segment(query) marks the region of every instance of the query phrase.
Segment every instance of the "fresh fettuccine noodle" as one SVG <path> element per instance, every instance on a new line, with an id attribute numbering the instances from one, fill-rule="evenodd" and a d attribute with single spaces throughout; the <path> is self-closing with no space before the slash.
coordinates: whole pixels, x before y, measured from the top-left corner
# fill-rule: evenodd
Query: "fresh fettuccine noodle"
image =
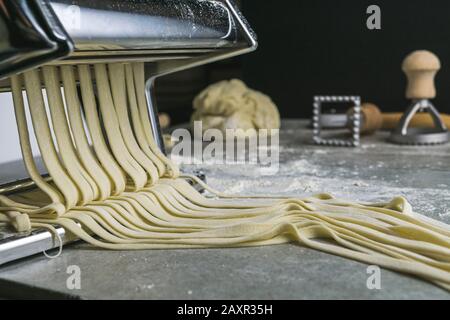
<path id="1" fill-rule="evenodd" d="M 16 117 L 24 162 L 30 176 L 38 189 L 7 197 L 0 195 L 0 223 L 11 225 L 19 231 L 27 231 L 34 227 L 45 227 L 54 232 L 53 225 L 62 226 L 69 232 L 97 247 L 117 250 L 191 248 L 241 247 L 279 244 L 295 241 L 304 246 L 367 263 L 418 276 L 450 290 L 450 226 L 414 213 L 405 199 L 399 197 L 386 204 L 364 204 L 342 201 L 325 194 L 303 199 L 289 198 L 266 198 L 229 196 L 213 190 L 194 177 L 190 177 L 205 187 L 215 198 L 206 197 L 195 190 L 180 174 L 178 168 L 165 157 L 157 147 L 152 134 L 144 92 L 145 84 L 143 63 L 129 64 L 103 64 L 56 67 L 46 66 L 11 78 Z M 29 135 L 33 129 L 51 182 L 41 176 L 33 159 Z M 33 125 L 27 125 L 25 96 Z M 47 102 L 42 92 L 42 82 L 45 86 Z M 80 95 L 75 80 L 79 81 Z"/>

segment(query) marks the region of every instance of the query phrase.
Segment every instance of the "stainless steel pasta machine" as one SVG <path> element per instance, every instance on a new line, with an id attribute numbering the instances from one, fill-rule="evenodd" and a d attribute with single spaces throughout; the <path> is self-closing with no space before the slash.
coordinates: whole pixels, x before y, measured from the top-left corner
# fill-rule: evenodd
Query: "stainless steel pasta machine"
<path id="1" fill-rule="evenodd" d="M 145 62 L 147 79 L 146 94 L 153 133 L 161 150 L 165 151 L 158 120 L 153 88 L 156 79 L 161 76 L 208 63 L 246 53 L 257 48 L 256 36 L 233 2 L 229 0 L 33 0 L 2 0 L 0 4 L 0 92 L 10 92 L 9 76 L 29 69 L 49 64 L 54 65 L 85 63 L 129 62 L 134 61 Z M 16 234 L 0 229 L 0 265 L 56 247 L 51 234 L 43 230 L 36 230 L 29 234 Z M 0 155 L 0 194 L 12 193 L 34 186 L 23 169 L 16 172 L 13 181 L 2 179 L 3 173 L 10 168 L 2 160 Z M 71 241 L 61 227 L 58 231 L 65 241 Z"/>

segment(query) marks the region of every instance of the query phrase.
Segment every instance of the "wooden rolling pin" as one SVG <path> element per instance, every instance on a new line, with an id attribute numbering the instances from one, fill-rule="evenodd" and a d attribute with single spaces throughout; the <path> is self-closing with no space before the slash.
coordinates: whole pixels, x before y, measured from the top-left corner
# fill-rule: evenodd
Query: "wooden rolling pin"
<path id="1" fill-rule="evenodd" d="M 429 128 L 436 127 L 432 119 L 428 113 L 419 113 L 414 116 L 410 124 L 411 127 L 424 128 Z M 401 113 L 383 113 L 382 116 L 383 126 L 382 124 L 382 129 L 390 130 L 396 128 L 403 114 Z M 450 115 L 446 114 L 440 114 L 441 117 L 447 128 L 450 128 Z"/>
<path id="2" fill-rule="evenodd" d="M 380 129 L 391 130 L 396 128 L 403 114 L 403 113 L 392 112 L 390 113 L 381 113 L 380 109 L 375 105 L 371 103 L 363 103 L 361 106 L 362 121 L 361 134 L 371 134 Z M 428 113 L 419 113 L 414 116 L 411 122 L 410 126 L 420 128 L 431 128 L 435 126 L 434 122 Z M 448 128 L 450 128 L 450 115 L 445 114 L 441 114 L 441 117 Z"/>

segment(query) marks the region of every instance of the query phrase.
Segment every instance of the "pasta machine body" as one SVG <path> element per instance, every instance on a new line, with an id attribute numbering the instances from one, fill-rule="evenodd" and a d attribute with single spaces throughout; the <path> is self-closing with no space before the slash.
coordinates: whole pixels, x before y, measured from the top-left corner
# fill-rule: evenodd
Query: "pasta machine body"
<path id="1" fill-rule="evenodd" d="M 164 146 L 153 91 L 155 79 L 168 74 L 246 53 L 256 49 L 257 44 L 255 35 L 233 2 L 228 0 L 33 0 L 5 0 L 0 3 L 0 92 L 11 92 L 9 76 L 34 68 L 38 68 L 44 65 L 85 64 L 120 62 L 144 62 L 146 66 L 146 94 L 153 134 L 159 147 L 164 153 Z M 0 232 L 0 264 L 16 260 L 55 247 L 49 232 L 38 230 L 26 235 Z M 0 194 L 6 194 L 33 187 L 33 182 L 24 178 L 28 176 L 24 170 L 18 173 L 13 181 L 6 181 L 0 177 Z M 0 155 L 0 174 L 3 164 Z M 64 237 L 64 230 L 57 230 Z"/>

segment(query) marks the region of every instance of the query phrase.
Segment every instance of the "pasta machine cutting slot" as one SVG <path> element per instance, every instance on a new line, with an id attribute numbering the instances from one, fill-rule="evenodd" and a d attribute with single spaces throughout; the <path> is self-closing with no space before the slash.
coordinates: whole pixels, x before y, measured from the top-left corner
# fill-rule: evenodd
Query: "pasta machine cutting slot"
<path id="1" fill-rule="evenodd" d="M 256 49 L 256 36 L 231 0 L 66 0 L 3 0 L 0 6 L 0 36 L 2 43 L 0 50 L 0 91 L 5 92 L 11 91 L 8 76 L 45 65 L 65 65 L 122 62 L 144 62 L 146 66 L 146 94 L 153 134 L 160 149 L 165 152 L 153 91 L 155 80 L 161 76 L 246 53 Z M 55 244 L 50 233 L 43 230 L 36 230 L 29 234 L 24 235 L 0 231 L 0 265 L 54 248 Z M 15 163 L 4 163 L 0 158 L 0 194 L 9 194 L 34 187 L 33 181 L 29 180 L 20 160 Z M 65 242 L 72 241 L 62 228 L 57 230 Z"/>

